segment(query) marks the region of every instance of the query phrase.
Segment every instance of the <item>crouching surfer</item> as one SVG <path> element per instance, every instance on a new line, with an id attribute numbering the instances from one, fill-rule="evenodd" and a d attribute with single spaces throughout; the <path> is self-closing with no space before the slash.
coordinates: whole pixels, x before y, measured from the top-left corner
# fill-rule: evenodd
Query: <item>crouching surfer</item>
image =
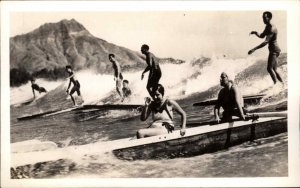
<path id="1" fill-rule="evenodd" d="M 31 85 L 34 98 L 35 99 L 36 98 L 35 91 L 35 90 L 39 92 L 40 94 L 44 92 L 46 93 L 47 91 L 44 87 L 40 87 L 39 85 L 35 83 L 35 79 L 33 77 L 31 80 Z"/>
<path id="2" fill-rule="evenodd" d="M 182 137 L 185 133 L 186 125 L 186 114 L 176 101 L 164 98 L 164 87 L 160 84 L 158 84 L 158 86 L 153 96 L 155 101 L 151 101 L 150 97 L 145 99 L 145 105 L 142 111 L 141 118 L 142 121 L 145 121 L 149 116 L 152 113 L 153 122 L 149 127 L 145 129 L 141 129 L 137 131 L 137 139 L 141 138 L 159 135 L 162 134 L 166 134 L 173 131 L 174 130 L 173 117 L 173 109 L 181 115 L 181 128 L 180 133 Z"/>

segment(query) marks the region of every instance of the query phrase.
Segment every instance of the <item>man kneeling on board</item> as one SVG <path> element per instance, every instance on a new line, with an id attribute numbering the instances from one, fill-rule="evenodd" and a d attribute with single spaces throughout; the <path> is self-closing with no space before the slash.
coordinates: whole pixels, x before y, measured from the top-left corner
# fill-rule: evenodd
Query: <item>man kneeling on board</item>
<path id="1" fill-rule="evenodd" d="M 223 113 L 222 122 L 225 122 L 232 121 L 232 116 L 237 116 L 244 120 L 245 120 L 244 102 L 242 97 L 238 90 L 238 88 L 234 85 L 232 80 L 229 80 L 228 75 L 224 72 L 223 72 L 220 77 L 220 85 L 223 86 L 218 95 L 217 104 L 215 105 L 214 112 L 216 120 L 219 123 L 221 120 L 219 116 L 220 114 L 220 107 L 222 107 L 224 111 Z"/>
<path id="2" fill-rule="evenodd" d="M 45 88 L 43 87 L 37 86 L 39 85 L 35 83 L 35 79 L 33 78 L 32 77 L 31 82 L 32 91 L 35 99 L 36 95 L 35 97 L 35 90 L 39 92 L 40 93 L 46 92 L 45 93 L 47 92 Z"/>
<path id="3" fill-rule="evenodd" d="M 129 81 L 127 80 L 123 80 L 123 89 L 122 87 L 123 96 L 124 98 L 128 98 L 131 94 L 132 93 L 128 85 L 129 85 Z"/>
<path id="4" fill-rule="evenodd" d="M 186 114 L 176 101 L 168 99 L 164 99 L 164 87 L 160 84 L 158 84 L 158 86 L 153 96 L 155 101 L 151 101 L 150 97 L 145 98 L 145 105 L 142 111 L 141 118 L 142 121 L 145 121 L 149 116 L 151 112 L 152 114 L 153 122 L 149 127 L 145 129 L 141 129 L 137 131 L 137 139 L 141 138 L 159 135 L 162 134 L 166 134 L 173 131 L 174 130 L 173 117 L 173 109 L 181 115 L 181 128 L 180 133 L 182 137 L 185 133 L 186 123 Z"/>

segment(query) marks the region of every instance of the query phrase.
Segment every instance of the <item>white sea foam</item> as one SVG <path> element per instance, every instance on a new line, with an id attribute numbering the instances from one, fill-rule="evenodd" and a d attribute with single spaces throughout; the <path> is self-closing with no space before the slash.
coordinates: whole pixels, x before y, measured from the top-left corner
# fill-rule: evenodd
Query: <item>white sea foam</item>
<path id="1" fill-rule="evenodd" d="M 162 74 L 160 82 L 165 88 L 165 95 L 174 99 L 182 98 L 195 93 L 204 91 L 216 85 L 219 85 L 219 77 L 222 72 L 226 72 L 230 79 L 234 80 L 235 76 L 239 73 L 255 63 L 258 60 L 253 57 L 248 57 L 244 59 L 231 59 L 212 57 L 209 64 L 200 69 L 200 66 L 192 65 L 192 62 L 187 62 L 180 64 L 161 64 Z M 111 95 L 115 95 L 118 97 L 116 90 L 116 86 L 113 75 L 101 74 L 96 73 L 94 70 L 84 70 L 75 73 L 81 85 L 81 91 L 85 104 L 94 103 L 102 99 Z M 149 96 L 146 88 L 148 77 L 148 73 L 146 74 L 144 79 L 141 81 L 141 75 L 142 71 L 138 71 L 134 72 L 123 72 L 123 78 L 129 80 L 129 86 L 132 91 L 132 95 L 126 103 L 139 104 L 144 103 L 144 97 Z M 238 84 L 241 89 L 243 94 L 253 94 L 258 92 L 271 86 L 272 84 L 268 74 L 264 78 L 253 78 L 251 81 L 246 79 Z M 16 104 L 31 98 L 32 96 L 32 91 L 29 83 L 17 88 L 11 88 L 11 104 Z M 64 88 L 67 87 L 68 82 L 67 80 L 54 82 L 41 79 L 37 79 L 37 84 L 44 87 L 49 91 L 53 90 L 62 84 L 64 84 Z M 41 96 L 38 93 L 37 96 Z"/>

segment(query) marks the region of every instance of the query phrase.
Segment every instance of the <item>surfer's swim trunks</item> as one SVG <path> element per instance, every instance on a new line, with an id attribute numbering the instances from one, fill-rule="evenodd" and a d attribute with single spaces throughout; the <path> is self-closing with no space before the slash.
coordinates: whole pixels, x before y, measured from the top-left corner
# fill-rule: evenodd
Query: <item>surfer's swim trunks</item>
<path id="1" fill-rule="evenodd" d="M 76 90 L 78 96 L 80 96 L 81 95 L 80 90 L 80 85 L 78 81 L 77 80 L 73 83 L 75 83 L 73 86 L 73 87 L 70 92 L 71 96 Z"/>
<path id="2" fill-rule="evenodd" d="M 277 66 L 277 57 L 279 56 L 280 52 L 277 53 L 273 52 L 271 53 L 270 51 L 268 58 L 268 67 L 276 68 Z"/>
<path id="3" fill-rule="evenodd" d="M 45 88 L 44 87 L 40 87 L 39 89 L 39 93 L 46 92 L 47 92 Z"/>
<path id="4" fill-rule="evenodd" d="M 152 72 L 154 73 L 150 76 L 150 73 L 149 76 L 147 86 L 149 87 L 153 87 L 158 85 L 160 79 L 162 74 L 160 68 L 158 69 Z"/>
<path id="5" fill-rule="evenodd" d="M 44 87 L 40 87 L 36 84 L 32 84 L 31 88 L 32 86 L 32 89 L 39 91 L 39 93 L 46 92 L 47 92 L 45 88 Z"/>

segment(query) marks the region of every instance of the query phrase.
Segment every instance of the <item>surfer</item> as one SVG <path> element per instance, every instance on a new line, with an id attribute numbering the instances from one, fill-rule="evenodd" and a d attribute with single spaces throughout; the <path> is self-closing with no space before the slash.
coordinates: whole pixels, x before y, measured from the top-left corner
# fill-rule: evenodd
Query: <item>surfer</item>
<path id="1" fill-rule="evenodd" d="M 32 77 L 31 82 L 32 91 L 35 99 L 36 95 L 35 97 L 35 90 L 39 92 L 40 93 L 46 92 L 45 93 L 47 92 L 45 88 L 43 87 L 37 86 L 39 85 L 35 83 L 35 79 L 33 78 Z"/>
<path id="2" fill-rule="evenodd" d="M 158 59 L 150 52 L 149 51 L 149 46 L 145 44 L 143 44 L 141 48 L 141 52 L 146 56 L 146 60 L 147 66 L 143 72 L 141 78 L 142 79 L 144 78 L 144 74 L 148 71 L 150 71 L 149 74 L 147 85 L 146 87 L 153 100 L 154 98 L 154 94 L 157 88 L 162 74 L 161 71 L 158 61 Z"/>
<path id="3" fill-rule="evenodd" d="M 78 97 L 80 97 L 83 104 L 83 101 L 81 95 L 80 88 L 80 84 L 78 80 L 76 78 L 71 66 L 69 65 L 67 65 L 66 68 L 66 70 L 69 75 L 68 79 L 69 78 L 70 79 L 69 84 L 67 90 L 66 89 L 67 94 L 69 94 L 72 100 L 74 105 L 77 106 L 79 105 L 76 102 L 76 101 L 72 95 L 75 93 L 73 92 L 77 92 Z M 69 93 L 69 89 L 71 85 L 72 82 L 73 84 L 73 86 L 70 92 Z"/>
<path id="4" fill-rule="evenodd" d="M 123 86 L 122 90 L 124 98 L 126 98 L 130 96 L 131 95 L 131 91 L 128 85 L 129 83 L 129 81 L 127 80 L 123 80 Z"/>
<path id="5" fill-rule="evenodd" d="M 214 112 L 216 120 L 219 123 L 221 120 L 219 116 L 220 114 L 220 107 L 222 107 L 224 111 L 223 114 L 222 121 L 231 121 L 233 115 L 238 116 L 244 120 L 245 120 L 244 107 L 243 109 L 244 104 L 243 99 L 237 88 L 233 83 L 233 81 L 229 79 L 227 74 L 223 72 L 221 75 L 220 80 L 220 84 L 223 88 L 220 91 L 218 95 L 217 104 L 215 105 Z"/>
<path id="6" fill-rule="evenodd" d="M 148 97 L 145 98 L 145 105 L 143 109 L 142 108 L 141 119 L 143 121 L 145 121 L 149 116 L 151 112 L 152 114 L 153 123 L 146 129 L 141 129 L 137 131 L 137 138 L 141 138 L 164 134 L 171 132 L 174 130 L 173 117 L 173 109 L 181 115 L 181 128 L 180 133 L 182 137 L 185 133 L 186 123 L 186 114 L 176 101 L 168 99 L 164 99 L 164 87 L 160 84 L 158 84 L 158 86 L 154 93 L 153 98 L 154 96 L 154 101 L 153 101 Z"/>
<path id="7" fill-rule="evenodd" d="M 269 51 L 268 62 L 267 70 L 269 73 L 275 85 L 278 79 L 280 82 L 284 82 L 283 81 L 280 75 L 277 71 L 277 59 L 281 51 L 277 43 L 277 38 L 278 32 L 276 27 L 271 22 L 272 17 L 272 13 L 270 12 L 264 12 L 262 18 L 263 16 L 263 21 L 266 26 L 263 32 L 264 33 L 259 34 L 255 31 L 251 31 L 250 35 L 253 34 L 260 38 L 266 38 L 264 42 L 252 49 L 248 52 L 249 55 L 253 53 L 254 51 L 263 47 L 268 44 Z"/>
<path id="8" fill-rule="evenodd" d="M 113 54 L 109 54 L 109 59 L 112 64 L 113 68 L 115 72 L 114 75 L 114 79 L 116 82 L 116 89 L 121 98 L 122 103 L 124 99 L 124 97 L 122 91 L 122 83 L 123 77 L 121 72 L 121 68 L 119 64 L 115 59 L 115 55 Z"/>

